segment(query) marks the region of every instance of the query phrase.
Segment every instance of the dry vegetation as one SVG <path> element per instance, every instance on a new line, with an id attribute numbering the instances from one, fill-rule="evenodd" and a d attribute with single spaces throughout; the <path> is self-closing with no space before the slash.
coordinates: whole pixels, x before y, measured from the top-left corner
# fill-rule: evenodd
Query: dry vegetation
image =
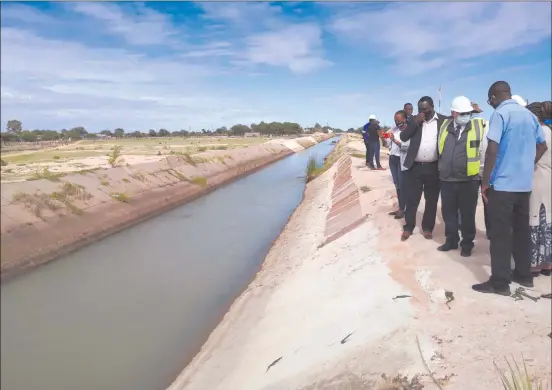
<path id="1" fill-rule="evenodd" d="M 85 173 L 98 168 L 106 168 L 124 165 L 133 165 L 147 162 L 158 161 L 169 155 L 182 156 L 191 166 L 205 161 L 195 154 L 212 150 L 225 150 L 237 148 L 242 148 L 261 143 L 266 142 L 269 138 L 237 138 L 219 137 L 189 138 L 167 137 L 168 138 L 118 139 L 87 141 L 80 141 L 66 145 L 56 145 L 52 147 L 36 150 L 2 150 L 2 161 L 1 166 L 2 182 L 29 180 L 35 180 L 44 178 L 55 181 L 65 174 L 72 172 L 81 172 Z M 224 158 L 216 157 L 218 161 L 223 162 Z"/>

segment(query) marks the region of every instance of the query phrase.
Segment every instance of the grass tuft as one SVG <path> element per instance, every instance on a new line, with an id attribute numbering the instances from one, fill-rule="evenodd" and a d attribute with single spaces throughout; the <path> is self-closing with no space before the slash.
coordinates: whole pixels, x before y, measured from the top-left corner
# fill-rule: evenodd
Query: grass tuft
<path id="1" fill-rule="evenodd" d="M 523 371 L 513 357 L 513 366 L 506 358 L 505 360 L 508 366 L 507 373 L 504 373 L 494 361 L 494 365 L 500 377 L 502 385 L 504 390 L 543 390 L 542 380 L 534 384 L 528 372 L 524 359 L 522 356 L 523 366 Z M 509 374 L 509 379 L 507 374 Z"/>
<path id="2" fill-rule="evenodd" d="M 59 182 L 61 177 L 65 176 L 65 173 L 54 173 L 50 171 L 49 171 L 48 167 L 44 167 L 42 170 L 38 169 L 35 172 L 28 180 L 37 180 L 44 179 L 49 180 L 55 182 Z"/>
<path id="3" fill-rule="evenodd" d="M 318 164 L 314 156 L 310 156 L 308 162 L 307 161 L 306 174 L 306 181 L 308 182 L 312 180 L 318 176 L 320 171 L 322 167 Z"/>
<path id="4" fill-rule="evenodd" d="M 131 199 L 132 198 L 128 195 L 124 193 L 116 192 L 111 192 L 110 195 L 113 199 L 115 199 L 124 203 L 130 203 Z"/>
<path id="5" fill-rule="evenodd" d="M 206 178 L 199 176 L 195 177 L 194 177 L 189 181 L 193 184 L 194 184 L 198 185 L 202 187 L 206 187 L 208 184 L 208 182 Z"/>

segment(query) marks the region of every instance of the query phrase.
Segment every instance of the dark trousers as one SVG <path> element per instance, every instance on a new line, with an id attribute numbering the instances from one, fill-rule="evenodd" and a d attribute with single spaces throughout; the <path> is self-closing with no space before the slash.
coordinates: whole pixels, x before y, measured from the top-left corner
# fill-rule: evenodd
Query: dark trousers
<path id="1" fill-rule="evenodd" d="M 511 282 L 511 255 L 514 259 L 516 276 L 524 280 L 533 280 L 530 270 L 531 260 L 531 241 L 529 223 L 529 206 L 530 192 L 507 192 L 490 189 L 487 192 L 489 221 L 492 227 L 490 232 L 491 282 L 498 288 L 505 288 Z"/>
<path id="2" fill-rule="evenodd" d="M 404 212 L 404 195 L 401 188 L 405 186 L 402 185 L 403 177 L 401 169 L 400 156 L 390 155 L 389 158 L 389 166 L 392 176 L 394 184 L 396 189 L 399 205 L 399 209 Z"/>
<path id="3" fill-rule="evenodd" d="M 371 163 L 369 159 L 370 157 L 370 146 L 369 142 L 365 139 L 364 138 L 364 142 L 366 149 L 366 165 L 370 165 Z"/>
<path id="4" fill-rule="evenodd" d="M 379 140 L 371 141 L 373 140 L 371 140 L 365 141 L 365 144 L 368 143 L 368 159 L 367 163 L 370 167 L 374 167 L 381 168 L 380 159 L 380 144 Z M 374 163 L 374 157 L 375 159 L 375 166 Z"/>
<path id="5" fill-rule="evenodd" d="M 421 198 L 423 192 L 425 201 L 425 208 L 422 221 L 422 230 L 432 232 L 434 228 L 435 224 L 440 187 L 440 183 L 438 171 L 438 162 L 426 163 L 415 163 L 409 170 L 403 171 L 403 180 L 405 191 L 405 224 L 402 230 L 412 233 L 416 225 L 416 214 Z"/>
<path id="6" fill-rule="evenodd" d="M 462 239 L 460 246 L 467 249 L 472 249 L 476 233 L 475 218 L 478 199 L 478 192 L 480 185 L 480 180 L 474 180 L 463 182 L 455 182 L 441 181 L 440 185 L 441 195 L 441 209 L 443 218 L 445 225 L 445 233 L 446 241 L 453 245 L 457 245 L 460 240 L 458 232 L 459 228 L 459 215 L 461 218 L 461 228 Z"/>
<path id="7" fill-rule="evenodd" d="M 489 217 L 488 206 L 482 197 L 483 202 L 484 218 L 485 225 L 486 231 L 486 236 L 489 237 L 490 237 L 490 222 Z"/>

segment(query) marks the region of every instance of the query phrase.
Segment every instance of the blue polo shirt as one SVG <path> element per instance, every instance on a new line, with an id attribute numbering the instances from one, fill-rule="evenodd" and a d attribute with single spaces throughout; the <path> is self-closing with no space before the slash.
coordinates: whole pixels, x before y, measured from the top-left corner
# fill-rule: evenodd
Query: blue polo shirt
<path id="1" fill-rule="evenodd" d="M 536 117 L 528 110 L 520 105 L 516 101 L 509 99 L 500 104 L 490 118 L 487 139 L 499 144 L 497 159 L 495 166 L 491 174 L 490 183 L 497 191 L 516 192 L 528 192 L 532 190 L 534 166 L 536 151 L 536 144 L 545 142 L 545 136 L 543 130 Z"/>

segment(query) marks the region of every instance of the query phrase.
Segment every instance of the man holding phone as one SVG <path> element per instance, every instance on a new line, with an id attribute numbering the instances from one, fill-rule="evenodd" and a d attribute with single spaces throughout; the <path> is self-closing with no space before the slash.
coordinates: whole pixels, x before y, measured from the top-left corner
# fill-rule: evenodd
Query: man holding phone
<path id="1" fill-rule="evenodd" d="M 424 96 L 418 102 L 418 114 L 409 120 L 405 130 L 400 133 L 400 138 L 402 142 L 410 141 L 408 149 L 403 166 L 407 170 L 403 171 L 404 186 L 406 190 L 405 197 L 405 223 L 401 237 L 402 242 L 406 240 L 411 236 L 416 225 L 416 214 L 423 192 L 425 200 L 425 208 L 422 221 L 422 234 L 427 239 L 431 239 L 435 224 L 440 187 L 438 167 L 438 131 L 446 117 L 435 112 L 432 97 Z"/>

